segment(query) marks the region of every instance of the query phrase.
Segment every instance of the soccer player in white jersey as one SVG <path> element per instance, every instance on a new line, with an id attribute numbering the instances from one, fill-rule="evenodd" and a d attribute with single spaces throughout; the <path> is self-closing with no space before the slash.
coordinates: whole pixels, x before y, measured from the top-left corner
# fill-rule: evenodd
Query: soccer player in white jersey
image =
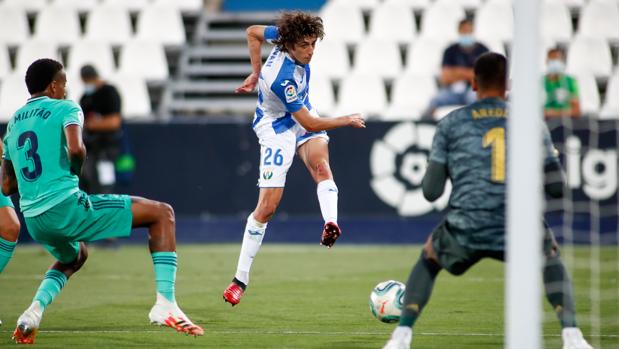
<path id="1" fill-rule="evenodd" d="M 283 195 L 286 177 L 296 152 L 305 164 L 316 183 L 319 205 L 325 222 L 321 242 L 323 246 L 331 247 L 342 232 L 337 224 L 337 212 L 338 191 L 329 164 L 328 141 L 327 130 L 348 126 L 356 128 L 365 128 L 365 121 L 359 113 L 335 118 L 320 118 L 310 102 L 309 95 L 310 63 L 317 41 L 325 36 L 322 21 L 319 17 L 301 12 L 290 12 L 281 14 L 276 26 L 250 26 L 247 30 L 247 38 L 252 68 L 252 72 L 240 87 L 236 89 L 236 93 L 250 93 L 258 86 L 258 102 L 252 125 L 261 145 L 259 186 L 260 190 L 257 206 L 247 220 L 235 278 L 223 294 L 224 300 L 234 305 L 238 304 L 249 282 L 249 273 L 253 260 L 261 245 L 268 223 L 278 206 Z M 261 57 L 261 45 L 266 42 L 275 44 L 264 66 Z"/>

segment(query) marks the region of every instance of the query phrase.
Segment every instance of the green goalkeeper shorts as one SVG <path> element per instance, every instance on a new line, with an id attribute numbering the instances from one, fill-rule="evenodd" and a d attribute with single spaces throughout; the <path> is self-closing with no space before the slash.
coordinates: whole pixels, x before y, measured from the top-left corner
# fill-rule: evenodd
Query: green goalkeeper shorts
<path id="1" fill-rule="evenodd" d="M 9 207 L 14 208 L 14 206 L 10 198 L 10 197 L 5 196 L 0 193 L 0 208 L 3 207 Z"/>
<path id="2" fill-rule="evenodd" d="M 432 246 L 437 257 L 440 265 L 450 273 L 454 275 L 460 275 L 464 273 L 471 267 L 484 258 L 488 258 L 505 261 L 505 252 L 503 249 L 497 250 L 480 250 L 468 247 L 461 244 L 450 230 L 446 221 L 443 221 L 432 233 Z M 558 245 L 555 239 L 554 234 L 548 225 L 544 221 L 544 229 L 543 252 L 548 257 L 559 255 Z"/>
<path id="3" fill-rule="evenodd" d="M 130 236 L 132 225 L 131 197 L 124 195 L 88 195 L 83 192 L 77 192 L 68 198 L 52 208 L 35 217 L 26 217 L 25 221 L 29 232 L 33 239 L 43 245 L 60 263 L 67 264 L 72 262 L 77 258 L 79 250 L 79 242 L 89 242 L 108 238 L 125 237 Z"/>

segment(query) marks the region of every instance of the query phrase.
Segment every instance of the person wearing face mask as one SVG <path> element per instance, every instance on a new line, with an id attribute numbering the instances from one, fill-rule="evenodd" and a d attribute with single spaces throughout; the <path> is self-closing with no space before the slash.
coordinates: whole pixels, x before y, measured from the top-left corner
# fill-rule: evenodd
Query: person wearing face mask
<path id="1" fill-rule="evenodd" d="M 439 107 L 449 105 L 466 105 L 474 102 L 476 98 L 475 94 L 471 88 L 471 82 L 474 74 L 473 69 L 475 60 L 481 55 L 489 51 L 487 47 L 474 39 L 473 32 L 473 20 L 469 18 L 465 18 L 459 22 L 458 30 L 459 36 L 457 41 L 446 48 L 443 55 L 441 73 L 440 78 L 441 88 L 438 93 L 431 101 L 423 115 L 423 119 L 432 119 L 435 110 Z"/>
<path id="2" fill-rule="evenodd" d="M 121 143 L 122 131 L 121 104 L 121 98 L 116 88 L 101 78 L 95 68 L 91 65 L 86 65 L 81 68 L 80 73 L 84 86 L 84 93 L 80 100 L 80 105 L 84 112 L 84 126 L 83 139 L 89 153 L 84 166 L 83 174 L 80 180 L 80 187 L 89 194 L 108 194 L 114 192 L 115 176 L 114 163 L 118 156 Z"/>
<path id="3" fill-rule="evenodd" d="M 579 117 L 581 112 L 580 108 L 579 93 L 578 86 L 576 80 L 565 73 L 565 57 L 562 50 L 558 48 L 553 48 L 548 51 L 547 58 L 547 73 L 544 78 L 545 97 L 544 115 L 546 119 L 557 117 Z"/>

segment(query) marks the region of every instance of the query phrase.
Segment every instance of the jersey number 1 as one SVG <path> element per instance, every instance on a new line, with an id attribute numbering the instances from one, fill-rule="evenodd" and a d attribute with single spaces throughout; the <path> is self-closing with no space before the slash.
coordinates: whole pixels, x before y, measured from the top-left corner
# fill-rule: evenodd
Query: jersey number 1
<path id="1" fill-rule="evenodd" d="M 485 148 L 489 146 L 491 147 L 491 178 L 492 182 L 505 183 L 505 129 L 500 127 L 490 129 L 484 136 L 483 141 L 483 147 Z"/>
<path id="2" fill-rule="evenodd" d="M 31 160 L 35 168 L 31 171 L 30 166 L 22 167 L 21 172 L 24 178 L 29 181 L 33 181 L 37 179 L 42 173 L 42 165 L 40 156 L 37 152 L 38 148 L 38 139 L 36 134 L 32 131 L 26 131 L 19 136 L 18 141 L 18 149 L 22 149 L 26 145 L 26 141 L 29 141 L 30 147 L 26 152 L 26 160 Z"/>

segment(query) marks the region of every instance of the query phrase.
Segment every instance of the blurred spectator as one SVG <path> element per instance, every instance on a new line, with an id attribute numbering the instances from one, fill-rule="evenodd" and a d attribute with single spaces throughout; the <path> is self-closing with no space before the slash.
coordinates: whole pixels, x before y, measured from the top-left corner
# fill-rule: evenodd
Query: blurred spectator
<path id="1" fill-rule="evenodd" d="M 90 65 L 86 65 L 81 68 L 80 73 L 84 86 L 84 94 L 79 101 L 84 113 L 84 142 L 87 148 L 88 156 L 83 167 L 83 174 L 80 180 L 80 187 L 89 194 L 106 194 L 114 192 L 114 185 L 116 180 L 115 171 L 115 163 L 120 151 L 122 134 L 121 103 L 121 98 L 116 88 L 105 81 L 99 76 L 95 68 Z"/>
<path id="2" fill-rule="evenodd" d="M 562 117 L 564 116 L 575 117 L 580 117 L 580 107 L 578 85 L 576 80 L 565 73 L 565 56 L 562 50 L 558 48 L 553 48 L 548 51 L 547 58 L 547 73 L 544 78 L 545 97 L 544 114 L 545 118 Z"/>
<path id="3" fill-rule="evenodd" d="M 443 55 L 441 75 L 440 80 L 442 86 L 437 95 L 431 100 L 430 104 L 423 115 L 424 119 L 432 118 L 435 110 L 439 107 L 449 105 L 464 105 L 472 103 L 476 100 L 476 96 L 471 87 L 471 82 L 473 78 L 473 66 L 476 59 L 482 54 L 489 51 L 486 46 L 476 41 L 473 35 L 473 21 L 469 18 L 465 18 L 459 22 L 458 30 L 459 34 L 458 41 L 450 45 L 445 51 Z"/>

